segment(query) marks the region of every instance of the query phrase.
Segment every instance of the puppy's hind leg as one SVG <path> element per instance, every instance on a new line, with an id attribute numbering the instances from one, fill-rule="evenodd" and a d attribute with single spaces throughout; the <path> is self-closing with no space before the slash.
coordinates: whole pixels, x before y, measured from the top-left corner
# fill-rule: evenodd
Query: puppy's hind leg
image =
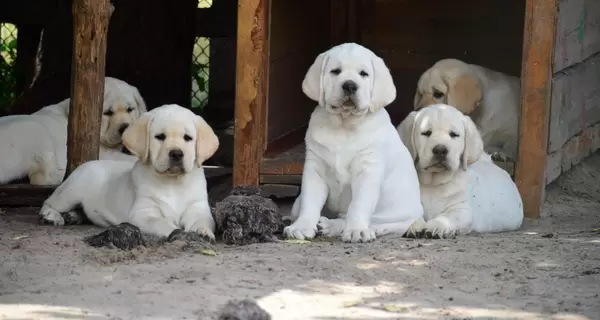
<path id="1" fill-rule="evenodd" d="M 34 156 L 33 163 L 30 168 L 28 172 L 29 181 L 31 185 L 55 185 L 60 184 L 63 178 L 60 173 L 60 171 L 57 167 L 56 161 L 54 159 L 54 154 L 50 152 L 46 152 L 41 155 Z"/>
<path id="2" fill-rule="evenodd" d="M 65 220 L 61 214 L 65 212 L 68 216 L 67 223 L 71 221 L 83 221 L 75 211 L 75 210 L 82 200 L 86 189 L 86 179 L 82 179 L 80 176 L 81 171 L 75 170 L 62 184 L 58 186 L 52 194 L 44 203 L 39 213 L 41 222 L 45 224 L 60 225 L 65 225 Z"/>

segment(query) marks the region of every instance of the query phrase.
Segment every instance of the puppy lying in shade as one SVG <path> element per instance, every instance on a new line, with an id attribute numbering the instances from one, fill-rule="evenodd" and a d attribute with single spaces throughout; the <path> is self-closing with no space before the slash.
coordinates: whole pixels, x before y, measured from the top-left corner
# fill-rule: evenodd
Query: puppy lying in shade
<path id="1" fill-rule="evenodd" d="M 496 232 L 514 230 L 521 226 L 523 218 L 522 200 L 516 186 L 507 172 L 495 165 L 488 154 L 484 153 L 482 139 L 473 121 L 452 106 L 441 104 L 435 104 L 410 113 L 397 129 L 404 143 L 411 153 L 418 173 L 420 183 L 421 199 L 424 209 L 424 218 L 415 222 L 405 234 L 410 237 L 423 237 L 446 238 L 461 234 L 467 234 L 472 231 L 481 232 Z"/>
<path id="2" fill-rule="evenodd" d="M 61 214 L 76 215 L 74 210 L 80 206 L 89 220 L 100 227 L 114 226 L 126 222 L 138 227 L 144 233 L 164 237 L 170 236 L 174 231 L 194 232 L 214 240 L 214 231 L 215 225 L 208 202 L 205 177 L 202 163 L 214 154 L 220 142 L 211 128 L 204 120 L 187 109 L 176 105 L 165 105 L 145 113 L 126 129 L 123 135 L 123 144 L 140 159 L 135 163 L 123 161 L 98 160 L 85 163 L 76 169 L 55 191 L 45 202 L 40 212 L 41 220 L 56 225 L 61 225 L 66 223 Z"/>
<path id="3" fill-rule="evenodd" d="M 396 97 L 396 91 L 390 71 L 382 59 L 366 48 L 354 43 L 347 43 L 332 48 L 318 56 L 308 71 L 302 85 L 304 93 L 319 104 L 311 115 L 306 136 L 306 155 L 302 177 L 301 192 L 293 206 L 291 214 L 292 224 L 284 229 L 285 237 L 298 239 L 313 238 L 319 230 L 323 236 L 339 237 L 346 242 L 369 242 L 379 236 L 391 233 L 403 234 L 414 221 L 422 218 L 423 210 L 420 202 L 418 178 L 408 151 L 401 141 L 384 107 L 390 104 Z"/>
<path id="4" fill-rule="evenodd" d="M 476 65 L 470 64 L 454 59 L 444 59 L 437 62 L 429 69 L 423 73 L 419 79 L 414 101 L 415 111 L 429 105 L 440 103 L 451 105 L 471 117 L 480 130 L 486 151 L 493 154 L 499 160 L 506 161 L 506 157 L 516 161 L 518 142 L 518 132 L 520 109 L 520 81 L 518 77 L 511 76 Z"/>
<path id="5" fill-rule="evenodd" d="M 62 182 L 65 173 L 67 158 L 67 133 L 70 99 L 66 99 L 58 103 L 47 106 L 30 115 L 14 115 L 0 118 L 0 150 L 0 185 L 28 176 L 31 185 L 57 185 Z M 122 153 L 121 136 L 125 129 L 147 109 L 144 101 L 136 88 L 116 78 L 106 77 L 102 120 L 101 124 L 99 158 L 135 162 L 138 158 Z"/>

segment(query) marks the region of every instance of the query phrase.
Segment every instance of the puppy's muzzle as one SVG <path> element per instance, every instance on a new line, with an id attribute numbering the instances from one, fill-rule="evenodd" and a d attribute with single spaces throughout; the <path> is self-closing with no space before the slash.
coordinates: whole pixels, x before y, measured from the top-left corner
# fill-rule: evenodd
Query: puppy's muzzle
<path id="1" fill-rule="evenodd" d="M 181 164 L 183 160 L 184 154 L 182 150 L 178 149 L 174 149 L 169 151 L 169 159 L 171 164 Z"/>
<path id="2" fill-rule="evenodd" d="M 342 83 L 342 89 L 345 95 L 348 96 L 353 96 L 358 90 L 358 85 L 353 81 L 349 80 Z"/>
<path id="3" fill-rule="evenodd" d="M 448 150 L 446 146 L 442 145 L 437 145 L 432 148 L 432 153 L 435 159 L 439 161 L 441 161 L 445 160 L 448 154 Z"/>

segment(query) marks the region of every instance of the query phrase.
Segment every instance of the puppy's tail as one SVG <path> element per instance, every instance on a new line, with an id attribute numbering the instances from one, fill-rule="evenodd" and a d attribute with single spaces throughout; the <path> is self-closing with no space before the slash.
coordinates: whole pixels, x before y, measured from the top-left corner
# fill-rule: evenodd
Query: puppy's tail
<path id="1" fill-rule="evenodd" d="M 217 320 L 271 320 L 271 316 L 255 302 L 248 299 L 242 300 L 234 300 L 230 301 L 223 307 L 218 316 Z"/>

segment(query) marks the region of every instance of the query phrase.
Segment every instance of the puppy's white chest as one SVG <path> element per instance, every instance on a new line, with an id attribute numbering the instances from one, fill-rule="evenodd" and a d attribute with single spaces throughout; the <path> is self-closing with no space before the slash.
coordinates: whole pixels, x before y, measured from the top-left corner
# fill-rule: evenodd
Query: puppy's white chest
<path id="1" fill-rule="evenodd" d="M 185 190 L 181 190 L 181 188 L 176 188 L 164 187 L 158 192 L 154 195 L 154 198 L 159 207 L 164 218 L 170 221 L 176 225 L 179 225 L 180 219 L 182 215 L 187 209 L 191 204 L 184 199 L 189 199 L 185 194 L 190 191 Z"/>

